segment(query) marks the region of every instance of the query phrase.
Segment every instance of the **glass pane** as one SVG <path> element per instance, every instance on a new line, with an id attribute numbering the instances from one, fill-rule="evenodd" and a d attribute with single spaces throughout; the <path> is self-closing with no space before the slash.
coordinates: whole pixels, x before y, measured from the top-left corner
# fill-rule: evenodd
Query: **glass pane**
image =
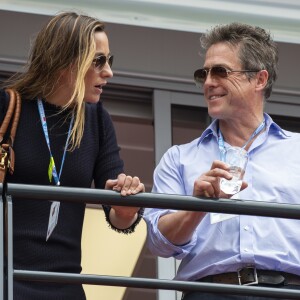
<path id="1" fill-rule="evenodd" d="M 300 132 L 300 118 L 292 117 L 285 116 L 271 115 L 272 119 L 281 127 L 286 130 L 292 131 L 295 132 Z"/>
<path id="2" fill-rule="evenodd" d="M 172 105 L 172 111 L 171 109 L 172 117 L 172 144 L 177 145 L 187 143 L 199 137 L 206 127 L 210 124 L 211 120 L 207 112 L 207 108 L 199 107 L 195 107 L 179 105 Z"/>

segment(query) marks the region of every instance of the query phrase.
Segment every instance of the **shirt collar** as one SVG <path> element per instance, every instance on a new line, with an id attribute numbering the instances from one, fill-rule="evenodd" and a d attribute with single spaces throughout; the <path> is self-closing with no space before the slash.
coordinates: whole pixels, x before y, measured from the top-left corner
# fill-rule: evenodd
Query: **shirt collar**
<path id="1" fill-rule="evenodd" d="M 291 134 L 287 131 L 283 129 L 277 124 L 276 124 L 270 116 L 266 113 L 264 113 L 264 117 L 266 122 L 266 131 L 268 135 L 274 134 L 282 138 L 290 138 Z M 198 146 L 203 142 L 206 140 L 209 141 L 214 136 L 215 136 L 217 140 L 218 136 L 217 132 L 218 128 L 218 121 L 216 118 L 204 131 L 201 135 L 199 139 L 197 144 Z"/>
<path id="2" fill-rule="evenodd" d="M 266 130 L 268 135 L 271 134 L 269 135 L 273 134 L 278 136 L 282 138 L 289 138 L 292 136 L 290 132 L 283 129 L 277 124 L 273 121 L 273 120 L 268 114 L 264 113 L 264 117 L 266 121 Z"/>
<path id="3" fill-rule="evenodd" d="M 214 136 L 215 136 L 217 140 L 217 136 L 218 138 L 217 132 L 218 124 L 218 120 L 214 120 L 204 131 L 201 135 L 197 144 L 199 146 L 205 140 L 209 141 Z"/>

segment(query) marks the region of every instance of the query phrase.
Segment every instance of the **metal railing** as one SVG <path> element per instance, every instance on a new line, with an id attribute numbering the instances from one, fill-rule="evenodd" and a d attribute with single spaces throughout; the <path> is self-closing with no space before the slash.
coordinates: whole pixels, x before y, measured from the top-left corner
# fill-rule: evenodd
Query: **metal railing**
<path id="1" fill-rule="evenodd" d="M 126 200 L 118 193 L 106 190 L 43 186 L 16 184 L 8 184 L 7 194 L 12 196 L 28 198 L 42 201 L 53 200 L 80 203 L 100 204 L 126 206 L 137 206 L 159 208 L 165 208 L 194 211 L 219 212 L 233 214 L 300 219 L 300 205 L 283 204 L 246 200 L 224 199 L 212 199 L 173 195 L 145 193 L 127 197 Z M 284 298 L 295 299 L 300 299 L 300 291 L 296 290 L 269 288 L 265 287 L 243 286 L 208 283 L 142 278 L 109 276 L 47 272 L 23 270 L 17 270 L 13 268 L 13 258 L 12 217 L 13 201 L 9 195 L 0 201 L 0 212 L 5 222 L 0 225 L 0 240 L 3 246 L 0 251 L 0 265 L 3 275 L 0 284 L 1 291 L 0 300 L 13 300 L 13 280 L 38 281 L 62 283 L 84 284 L 141 288 L 152 289 L 174 290 L 181 291 L 185 290 L 232 294 L 237 295 L 269 296 L 280 299 Z M 0 185 L 1 193 L 4 186 Z"/>

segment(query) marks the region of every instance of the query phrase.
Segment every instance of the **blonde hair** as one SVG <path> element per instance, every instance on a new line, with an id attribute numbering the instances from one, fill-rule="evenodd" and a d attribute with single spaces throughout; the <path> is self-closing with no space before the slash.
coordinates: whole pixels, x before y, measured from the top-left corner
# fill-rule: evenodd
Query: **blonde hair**
<path id="1" fill-rule="evenodd" d="M 23 98 L 28 99 L 42 98 L 45 99 L 52 94 L 60 75 L 61 71 L 72 68 L 72 71 L 75 76 L 74 92 L 63 109 L 69 108 L 74 115 L 74 123 L 71 134 L 69 151 L 79 147 L 83 135 L 85 119 L 85 106 L 84 102 L 85 88 L 84 78 L 95 56 L 96 47 L 94 37 L 95 32 L 104 31 L 104 24 L 98 20 L 92 17 L 84 15 L 80 15 L 74 12 L 64 12 L 53 17 L 41 30 L 36 37 L 25 72 L 12 77 L 9 83 L 8 87 L 18 90 Z"/>

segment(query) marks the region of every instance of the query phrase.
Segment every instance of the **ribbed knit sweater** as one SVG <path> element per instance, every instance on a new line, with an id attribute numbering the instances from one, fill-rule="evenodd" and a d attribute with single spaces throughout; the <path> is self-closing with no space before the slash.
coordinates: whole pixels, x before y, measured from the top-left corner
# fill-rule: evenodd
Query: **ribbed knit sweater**
<path id="1" fill-rule="evenodd" d="M 61 202 L 57 225 L 48 241 L 46 241 L 46 234 L 48 226 L 51 201 L 42 201 L 19 198 L 13 198 L 13 245 L 14 269 L 20 269 L 61 272 L 81 273 L 81 239 L 85 205 L 65 202 Z M 84 133 L 80 147 L 72 152 L 67 152 L 60 180 L 61 186 L 90 188 L 93 180 L 96 188 L 104 188 L 106 180 L 116 178 L 119 173 L 123 172 L 123 163 L 120 157 L 114 129 L 111 118 L 100 102 L 96 104 L 86 104 L 85 122 Z M 50 157 L 42 127 L 38 110 L 37 100 L 28 100 L 22 99 L 22 109 L 14 145 L 15 155 L 15 173 L 7 178 L 9 183 L 15 183 L 45 185 L 54 185 L 49 182 L 48 171 Z M 14 300 L 46 300 L 50 299 L 65 300 L 84 300 L 85 296 L 81 285 L 77 285 L 49 283 L 33 283 L 25 281 L 14 281 Z M 70 118 L 67 111 L 62 112 L 55 106 L 43 101 L 46 116 L 51 148 L 57 170 L 59 172 L 69 127 Z M 2 122 L 8 103 L 8 95 L 0 89 L 0 122 Z M 104 207 L 107 216 L 110 207 Z M 139 220 L 129 230 L 134 229 Z"/>

